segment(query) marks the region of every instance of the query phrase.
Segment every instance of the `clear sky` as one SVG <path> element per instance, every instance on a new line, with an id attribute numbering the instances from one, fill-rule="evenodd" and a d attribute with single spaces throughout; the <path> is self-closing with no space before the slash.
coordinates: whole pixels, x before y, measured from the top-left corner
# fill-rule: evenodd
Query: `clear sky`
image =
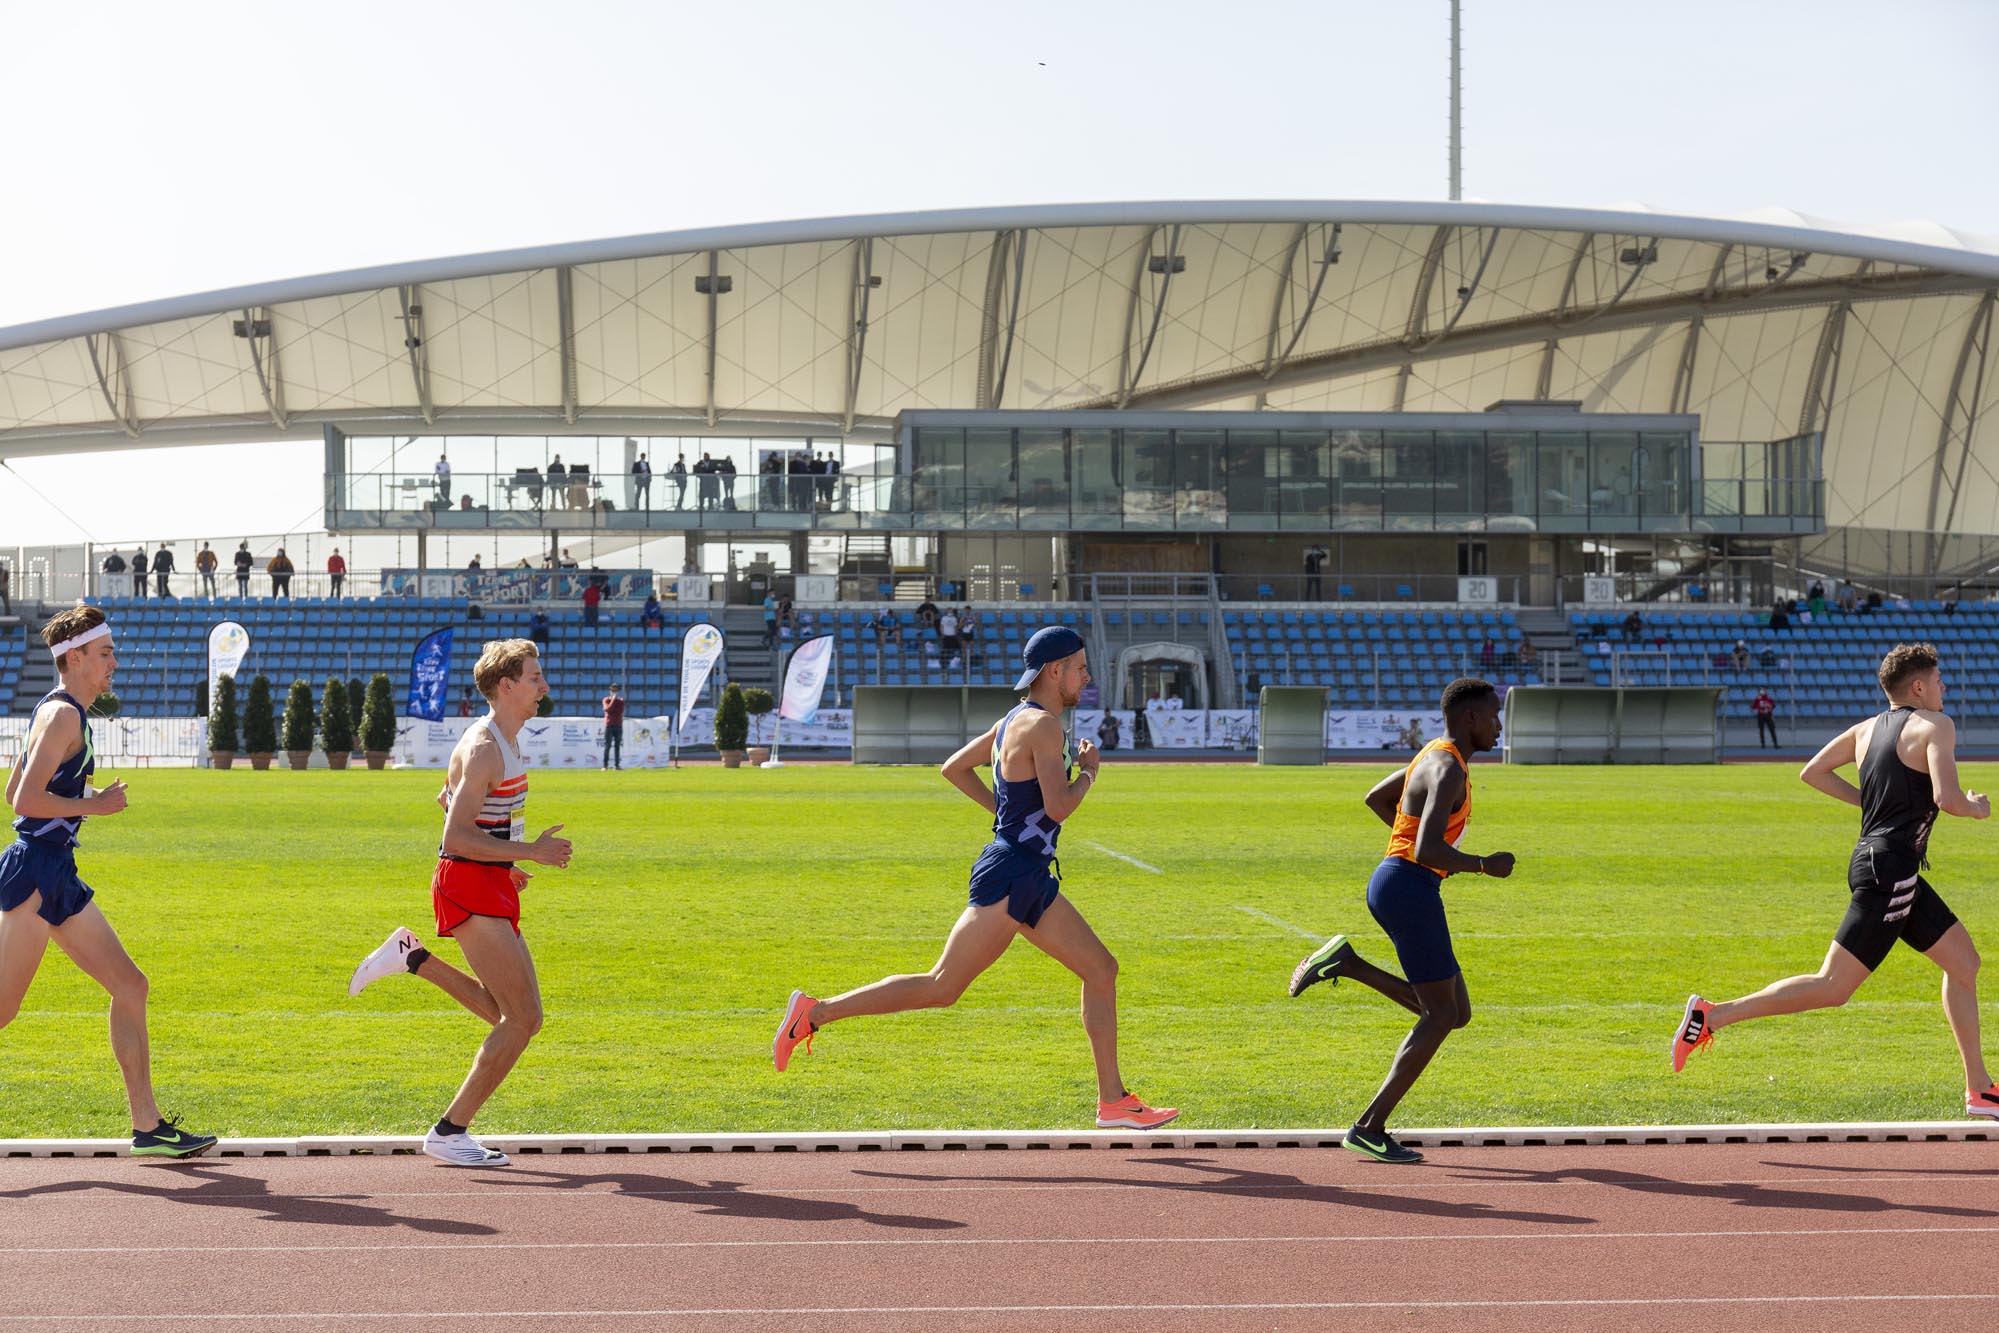
<path id="1" fill-rule="evenodd" d="M 954 206 L 1113 199 L 1445 197 L 1448 11 L 1446 0 L 1253 0 L 1119 4 L 1019 0 L 1000 8 L 928 3 L 538 3 L 107 3 L 10 6 L 0 54 L 0 109 L 13 188 L 0 214 L 0 325 L 229 285 L 370 264 L 707 224 Z M 1473 199 L 1731 214 L 1776 204 L 1840 224 L 1926 218 L 1968 233 L 1999 236 L 1999 178 L 1989 169 L 1999 5 L 1986 0 L 1817 0 L 1618 6 L 1580 0 L 1465 0 L 1465 194 Z M 79 539 L 283 530 L 317 514 L 320 450 L 310 444 L 19 460 L 0 474 L 0 546 Z M 23 485 L 23 477 L 77 518 L 61 518 Z"/>

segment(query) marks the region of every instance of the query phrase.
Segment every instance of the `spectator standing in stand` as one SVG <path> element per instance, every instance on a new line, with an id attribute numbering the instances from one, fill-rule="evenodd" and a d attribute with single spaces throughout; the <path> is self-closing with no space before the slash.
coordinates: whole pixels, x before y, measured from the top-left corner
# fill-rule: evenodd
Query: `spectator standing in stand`
<path id="1" fill-rule="evenodd" d="M 11 573 L 9 568 L 4 562 L 0 562 L 0 606 L 4 606 L 4 612 L 0 612 L 10 617 L 13 615 L 11 604 Z"/>
<path id="2" fill-rule="evenodd" d="M 1321 545 L 1314 544 L 1305 548 L 1303 560 L 1305 576 L 1305 601 L 1319 601 L 1322 596 L 1322 573 L 1323 565 L 1329 554 L 1328 549 Z"/>
<path id="3" fill-rule="evenodd" d="M 530 639 L 539 646 L 546 647 L 550 640 L 550 621 L 545 611 L 536 610 L 531 618 Z"/>
<path id="4" fill-rule="evenodd" d="M 1766 736 L 1769 748 L 1778 748 L 1779 744 L 1774 719 L 1776 702 L 1765 687 L 1753 699 L 1751 707 L 1756 719 L 1758 731 L 1759 749 L 1764 748 Z"/>
<path id="5" fill-rule="evenodd" d="M 777 602 L 774 592 L 767 592 L 762 604 L 764 633 L 762 647 L 771 648 L 775 644 L 778 617 Z"/>
<path id="6" fill-rule="evenodd" d="M 632 466 L 633 507 L 649 511 L 650 507 L 650 486 L 652 474 L 647 455 L 642 453 Z"/>
<path id="7" fill-rule="evenodd" d="M 196 569 L 200 578 L 204 595 L 212 600 L 217 596 L 216 572 L 219 566 L 219 558 L 208 543 L 204 542 L 196 558 Z"/>
<path id="8" fill-rule="evenodd" d="M 451 467 L 447 456 L 442 452 L 433 469 L 437 499 L 448 506 L 451 488 Z"/>
<path id="9" fill-rule="evenodd" d="M 675 510 L 684 509 L 684 499 L 687 486 L 688 469 L 683 455 L 679 455 L 669 470 L 669 475 L 675 487 Z"/>
<path id="10" fill-rule="evenodd" d="M 602 590 L 593 580 L 586 584 L 582 596 L 583 622 L 586 627 L 596 628 L 598 624 L 599 606 L 602 599 Z"/>
<path id="11" fill-rule="evenodd" d="M 568 504 L 569 494 L 567 482 L 568 476 L 568 469 L 556 454 L 545 471 L 547 486 L 550 492 L 550 507 L 565 508 Z"/>
<path id="12" fill-rule="evenodd" d="M 604 724 L 604 750 L 602 767 L 622 769 L 622 736 L 626 702 L 619 689 L 618 684 L 613 683 L 602 701 Z"/>
<path id="13" fill-rule="evenodd" d="M 347 569 L 346 563 L 338 547 L 334 547 L 327 562 L 331 597 L 337 598 L 341 596 Z"/>
<path id="14" fill-rule="evenodd" d="M 959 652 L 959 636 L 960 622 L 956 611 L 947 609 L 941 615 L 938 622 L 939 648 L 940 657 L 947 668 L 957 664 Z"/>
<path id="15" fill-rule="evenodd" d="M 267 570 L 272 582 L 272 597 L 289 599 L 289 582 L 294 570 L 293 562 L 287 556 L 284 548 L 280 546 L 275 554 L 267 564 Z"/>
<path id="16" fill-rule="evenodd" d="M 718 483 L 721 490 L 724 510 L 733 511 L 737 509 L 733 481 L 736 474 L 736 468 L 732 458 L 725 456 L 717 465 L 716 470 Z"/>
<path id="17" fill-rule="evenodd" d="M 147 595 L 147 586 L 148 562 L 144 547 L 136 549 L 130 568 L 133 576 L 133 596 L 143 600 Z"/>
<path id="18" fill-rule="evenodd" d="M 106 595 L 115 595 L 111 580 L 117 576 L 125 574 L 128 566 L 122 555 L 114 551 L 105 557 L 101 567 L 105 580 L 101 592 Z"/>
<path id="19" fill-rule="evenodd" d="M 152 566 L 156 587 L 156 596 L 163 599 L 171 596 L 170 577 L 174 571 L 175 561 L 171 548 L 163 545 L 155 551 Z"/>
<path id="20" fill-rule="evenodd" d="M 237 584 L 237 594 L 239 598 L 247 598 L 249 594 L 249 582 L 254 563 L 254 559 L 249 550 L 247 540 L 243 540 L 235 554 L 233 560 Z"/>

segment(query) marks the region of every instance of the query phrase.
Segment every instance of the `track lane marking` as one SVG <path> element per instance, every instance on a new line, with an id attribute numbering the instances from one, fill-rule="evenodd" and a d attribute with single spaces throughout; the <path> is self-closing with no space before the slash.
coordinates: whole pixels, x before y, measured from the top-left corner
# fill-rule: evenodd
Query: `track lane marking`
<path id="1" fill-rule="evenodd" d="M 1235 909 L 1298 936 L 1315 941 L 1322 941 L 1328 937 L 1304 929 L 1253 907 L 1241 904 L 1234 904 Z"/>
<path id="2" fill-rule="evenodd" d="M 1154 874 L 1164 873 L 1158 868 L 1092 841 L 1085 840 L 1084 845 L 1119 860 Z"/>

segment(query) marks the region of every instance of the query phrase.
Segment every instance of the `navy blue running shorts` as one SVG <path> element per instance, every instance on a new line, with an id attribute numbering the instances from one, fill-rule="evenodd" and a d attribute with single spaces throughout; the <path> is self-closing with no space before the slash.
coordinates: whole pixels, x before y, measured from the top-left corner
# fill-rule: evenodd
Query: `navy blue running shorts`
<path id="1" fill-rule="evenodd" d="M 1440 889 L 1442 877 L 1430 869 L 1398 857 L 1388 857 L 1376 868 L 1367 886 L 1366 900 L 1371 914 L 1393 941 L 1404 977 L 1413 985 L 1441 981 L 1457 976 L 1461 969 L 1455 958 Z"/>
<path id="2" fill-rule="evenodd" d="M 60 926 L 85 907 L 95 892 L 78 877 L 73 848 L 22 837 L 0 852 L 0 913 L 17 909 L 39 890 L 41 900 L 37 914 L 52 926 Z"/>
<path id="3" fill-rule="evenodd" d="M 1060 883 L 1047 862 L 1004 842 L 994 841 L 983 850 L 973 866 L 970 878 L 970 903 L 977 908 L 1005 901 L 1010 918 L 1029 928 L 1034 928 L 1059 894 Z"/>

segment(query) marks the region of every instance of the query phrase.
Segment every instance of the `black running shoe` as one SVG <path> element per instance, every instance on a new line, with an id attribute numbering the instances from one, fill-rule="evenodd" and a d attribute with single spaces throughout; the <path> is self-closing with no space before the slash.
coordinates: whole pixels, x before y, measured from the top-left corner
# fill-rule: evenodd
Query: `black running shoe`
<path id="1" fill-rule="evenodd" d="M 181 1128 L 178 1117 L 167 1117 L 155 1129 L 135 1134 L 132 1147 L 132 1155 L 155 1155 L 181 1159 L 202 1155 L 215 1147 L 219 1140 L 214 1136 L 195 1133 Z"/>
<path id="2" fill-rule="evenodd" d="M 1343 1146 L 1384 1163 L 1397 1164 L 1414 1164 L 1425 1160 L 1420 1152 L 1402 1145 L 1384 1130 L 1364 1131 L 1356 1127 L 1347 1132 L 1343 1140 Z"/>
<path id="3" fill-rule="evenodd" d="M 1340 970 L 1357 957 L 1345 935 L 1335 935 L 1300 963 L 1294 971 L 1289 984 L 1289 995 L 1295 998 L 1312 985 L 1323 980 L 1337 982 Z"/>

